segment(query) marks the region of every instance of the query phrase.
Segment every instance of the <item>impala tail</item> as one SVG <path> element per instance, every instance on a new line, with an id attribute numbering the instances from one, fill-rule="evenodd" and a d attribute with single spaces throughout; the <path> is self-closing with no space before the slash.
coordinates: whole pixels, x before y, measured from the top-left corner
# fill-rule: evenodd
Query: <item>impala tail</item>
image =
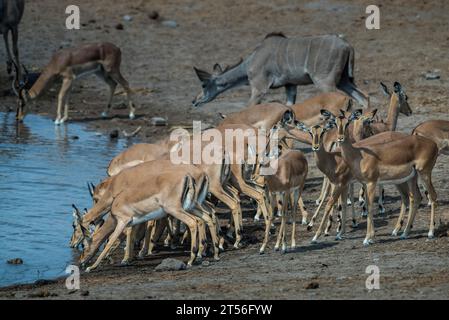
<path id="1" fill-rule="evenodd" d="M 183 186 L 183 190 L 181 198 L 181 202 L 183 209 L 187 211 L 192 209 L 195 205 L 195 190 L 194 179 L 189 175 L 187 175 L 184 180 Z"/>

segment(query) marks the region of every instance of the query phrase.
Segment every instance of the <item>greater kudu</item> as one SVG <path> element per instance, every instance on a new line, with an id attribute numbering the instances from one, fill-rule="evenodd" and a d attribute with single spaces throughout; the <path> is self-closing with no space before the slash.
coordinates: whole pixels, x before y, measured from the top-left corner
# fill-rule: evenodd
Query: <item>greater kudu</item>
<path id="1" fill-rule="evenodd" d="M 345 40 L 341 37 L 336 35 L 328 35 L 288 38 L 279 33 L 268 34 L 251 54 L 236 65 L 223 70 L 217 63 L 214 67 L 214 74 L 195 68 L 194 69 L 202 84 L 203 90 L 193 101 L 193 106 L 197 107 L 212 100 L 221 93 L 233 87 L 247 84 L 251 85 L 251 97 L 248 105 L 258 104 L 270 88 L 286 87 L 287 105 L 291 105 L 295 103 L 298 85 L 315 84 L 321 91 L 330 92 L 339 89 L 345 92 L 364 106 L 368 106 L 368 96 L 357 88 L 354 82 L 354 48 Z"/>

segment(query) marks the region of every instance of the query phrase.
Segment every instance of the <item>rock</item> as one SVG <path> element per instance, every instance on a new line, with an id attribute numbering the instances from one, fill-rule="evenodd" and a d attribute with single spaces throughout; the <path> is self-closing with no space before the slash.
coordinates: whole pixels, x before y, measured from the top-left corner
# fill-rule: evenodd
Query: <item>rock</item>
<path id="1" fill-rule="evenodd" d="M 310 289 L 315 289 L 319 288 L 319 283 L 315 282 L 310 282 L 310 283 L 306 285 L 305 289 L 309 290 Z"/>
<path id="2" fill-rule="evenodd" d="M 19 265 L 23 264 L 23 260 L 20 258 L 13 258 L 15 259 L 11 259 L 7 261 L 8 264 Z"/>
<path id="3" fill-rule="evenodd" d="M 118 138 L 119 134 L 119 130 L 115 129 L 111 131 L 109 135 L 111 139 L 115 139 Z"/>
<path id="4" fill-rule="evenodd" d="M 114 27 L 118 30 L 124 30 L 124 28 L 123 24 L 119 23 Z"/>
<path id="5" fill-rule="evenodd" d="M 158 12 L 153 10 L 154 11 L 151 11 L 148 15 L 149 18 L 153 20 L 157 20 L 159 18 L 159 14 Z"/>
<path id="6" fill-rule="evenodd" d="M 172 20 L 166 20 L 162 22 L 162 25 L 166 27 L 172 28 L 176 28 L 178 25 L 176 21 Z"/>
<path id="7" fill-rule="evenodd" d="M 133 17 L 129 15 L 124 15 L 123 18 L 123 20 L 129 22 L 133 20 Z"/>
<path id="8" fill-rule="evenodd" d="M 167 120 L 165 118 L 159 117 L 154 117 L 150 119 L 150 123 L 154 126 L 166 126 L 167 124 Z"/>
<path id="9" fill-rule="evenodd" d="M 162 260 L 162 261 L 157 267 L 156 265 L 155 271 L 174 271 L 185 270 L 186 268 L 186 264 L 183 262 L 179 260 L 171 258 L 169 258 Z"/>
<path id="10" fill-rule="evenodd" d="M 440 79 L 440 76 L 439 71 L 441 70 L 433 70 L 435 71 L 430 71 L 425 74 L 425 79 L 428 80 L 433 80 Z"/>
<path id="11" fill-rule="evenodd" d="M 57 281 L 55 280 L 41 279 L 34 281 L 34 285 L 39 286 L 47 285 L 56 283 Z"/>
<path id="12" fill-rule="evenodd" d="M 201 265 L 206 267 L 210 265 L 210 262 L 208 261 L 203 261 L 201 264 Z"/>

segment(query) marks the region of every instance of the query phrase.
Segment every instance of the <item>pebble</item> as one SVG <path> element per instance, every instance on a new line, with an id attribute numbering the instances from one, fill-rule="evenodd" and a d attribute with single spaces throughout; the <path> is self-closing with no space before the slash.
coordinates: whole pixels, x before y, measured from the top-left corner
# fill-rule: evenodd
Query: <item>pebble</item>
<path id="1" fill-rule="evenodd" d="M 186 268 L 186 264 L 183 262 L 179 260 L 171 258 L 169 258 L 162 260 L 162 261 L 159 265 L 155 267 L 155 271 L 174 271 L 185 270 Z"/>
<path id="2" fill-rule="evenodd" d="M 162 25 L 166 27 L 175 28 L 178 26 L 177 22 L 173 20 L 166 20 L 162 22 Z"/>
<path id="3" fill-rule="evenodd" d="M 119 23 L 114 27 L 118 30 L 124 30 L 124 28 L 123 24 Z"/>
<path id="4" fill-rule="evenodd" d="M 154 126 L 166 126 L 167 124 L 167 120 L 165 118 L 159 117 L 154 117 L 150 119 L 150 123 Z"/>
<path id="5" fill-rule="evenodd" d="M 319 287 L 319 283 L 315 282 L 310 282 L 310 283 L 306 285 L 305 289 L 318 289 Z"/>
<path id="6" fill-rule="evenodd" d="M 133 20 L 133 17 L 129 15 L 124 15 L 123 18 L 123 20 L 129 22 Z"/>
<path id="7" fill-rule="evenodd" d="M 149 18 L 153 20 L 155 20 L 159 18 L 159 13 L 156 11 L 151 11 L 148 15 Z"/>

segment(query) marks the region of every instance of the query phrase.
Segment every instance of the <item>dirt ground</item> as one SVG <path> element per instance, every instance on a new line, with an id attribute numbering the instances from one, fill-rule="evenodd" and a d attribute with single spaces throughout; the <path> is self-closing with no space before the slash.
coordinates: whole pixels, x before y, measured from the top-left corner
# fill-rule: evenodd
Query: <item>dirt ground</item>
<path id="1" fill-rule="evenodd" d="M 193 119 L 213 124 L 218 122 L 218 112 L 228 113 L 244 107 L 250 95 L 248 87 L 234 89 L 199 109 L 192 109 L 191 101 L 201 88 L 191 66 L 198 66 L 210 70 L 215 62 L 233 64 L 252 50 L 268 32 L 283 31 L 287 36 L 333 33 L 343 34 L 356 50 L 356 83 L 371 95 L 373 104 L 383 111 L 388 103 L 379 91 L 379 80 L 391 85 L 398 80 L 407 92 L 413 116 L 399 119 L 398 130 L 408 132 L 417 124 L 429 118 L 449 119 L 447 100 L 449 85 L 449 2 L 413 0 L 381 1 L 381 30 L 365 30 L 365 8 L 373 1 L 341 1 L 327 0 L 307 1 L 237 0 L 217 1 L 156 0 L 152 1 L 78 0 L 83 25 L 81 30 L 65 30 L 65 7 L 72 2 L 63 0 L 28 1 L 20 33 L 21 60 L 30 68 L 42 67 L 58 47 L 93 41 L 106 40 L 117 44 L 123 51 L 122 72 L 137 92 L 138 118 L 133 121 L 127 119 L 123 96 L 117 96 L 110 120 L 100 118 L 108 92 L 106 86 L 93 78 L 86 78 L 76 84 L 71 97 L 71 121 L 86 122 L 91 128 L 108 134 L 113 129 L 132 131 L 139 126 L 143 127 L 139 135 L 141 140 L 152 142 L 166 135 L 173 126 L 190 126 Z M 88 297 L 65 289 L 63 279 L 45 284 L 17 286 L 0 289 L 0 298 L 30 298 L 54 293 L 51 299 L 282 299 L 449 299 L 449 241 L 444 226 L 436 239 L 427 240 L 430 207 L 421 205 L 410 239 L 404 240 L 390 236 L 399 211 L 399 195 L 393 188 L 387 187 L 386 214 L 375 216 L 376 243 L 366 248 L 362 244 L 367 223 L 361 218 L 359 228 L 349 231 L 344 241 L 334 241 L 334 237 L 322 238 L 318 245 L 310 245 L 312 234 L 302 226 L 298 229 L 299 249 L 284 255 L 272 251 L 273 237 L 266 255 L 258 255 L 262 224 L 254 224 L 251 218 L 255 212 L 248 212 L 244 230 L 245 244 L 244 249 L 224 251 L 220 261 L 177 272 L 155 272 L 154 267 L 166 256 L 186 259 L 187 253 L 182 248 L 174 251 L 161 249 L 160 253 L 126 267 L 104 265 L 96 272 L 81 275 L 81 289 L 90 291 Z M 439 196 L 437 213 L 445 223 L 449 221 L 448 157 L 440 156 L 433 173 L 434 183 Z M 308 153 L 310 172 L 304 196 L 309 212 L 313 213 L 321 181 L 312 156 Z M 57 89 L 53 89 L 31 108 L 31 112 L 55 117 Z M 378 265 L 380 273 L 380 290 L 368 291 L 365 286 L 368 265 Z M 3 62 L 0 66 L 0 90 L 7 90 L 10 83 Z M 149 120 L 154 116 L 167 117 L 169 126 L 152 127 Z M 16 100 L 12 97 L 3 97 L 0 110 L 14 110 Z M 299 88 L 298 102 L 316 93 L 313 87 Z M 284 100 L 284 90 L 273 90 L 266 100 Z M 422 74 L 436 69 L 442 79 L 426 80 Z M 179 26 L 173 28 L 163 26 L 162 20 L 175 20 Z M 161 16 L 158 21 L 150 19 L 148 14 L 155 9 Z M 134 18 L 130 22 L 122 21 L 126 13 Z M 307 289 L 312 282 L 318 284 L 318 288 Z M 124 30 L 114 28 L 122 22 Z M 4 54 L 1 50 L 0 61 L 4 61 Z"/>

